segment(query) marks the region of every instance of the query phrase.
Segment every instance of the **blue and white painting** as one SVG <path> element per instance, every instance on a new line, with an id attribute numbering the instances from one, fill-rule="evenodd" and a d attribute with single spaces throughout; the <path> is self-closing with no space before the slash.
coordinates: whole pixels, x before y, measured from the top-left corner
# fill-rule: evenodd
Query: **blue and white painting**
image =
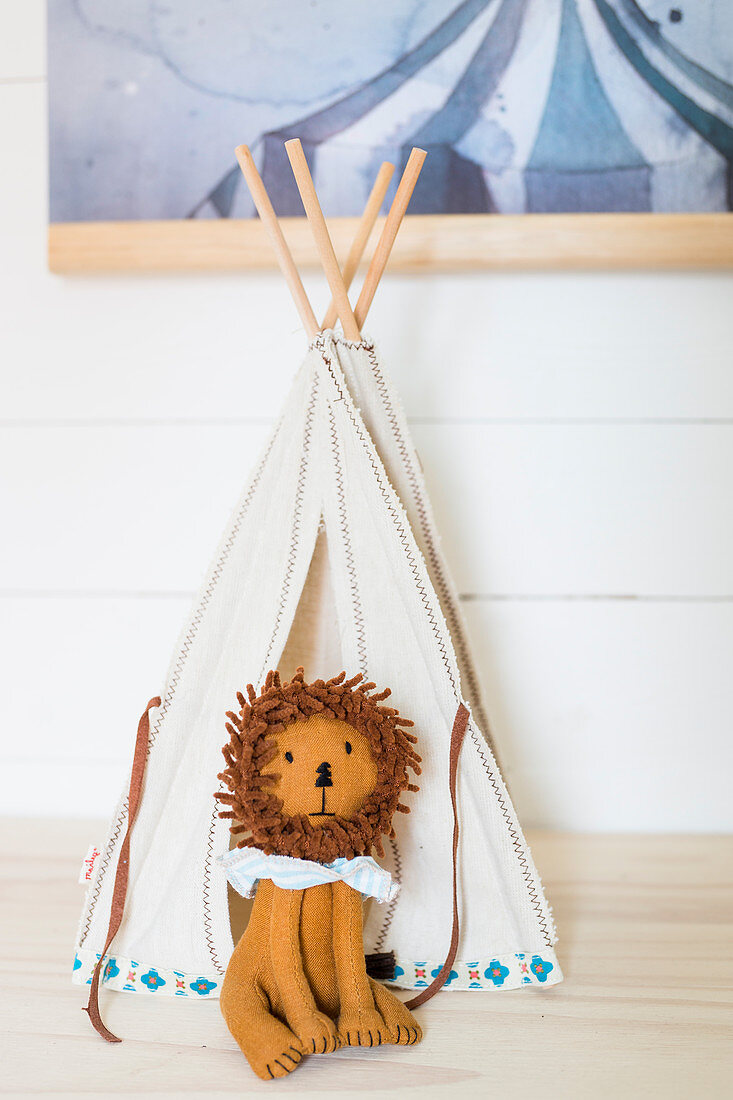
<path id="1" fill-rule="evenodd" d="M 609 211 L 722 211 L 731 209 L 733 145 L 733 0 L 351 0 L 49 0 L 51 221 L 253 217 L 254 211 L 232 153 L 236 144 L 249 143 L 279 215 L 303 214 L 282 143 L 295 135 L 302 140 L 327 215 L 359 215 L 381 160 L 403 165 L 413 144 L 430 153 L 410 207 L 413 214 Z"/>

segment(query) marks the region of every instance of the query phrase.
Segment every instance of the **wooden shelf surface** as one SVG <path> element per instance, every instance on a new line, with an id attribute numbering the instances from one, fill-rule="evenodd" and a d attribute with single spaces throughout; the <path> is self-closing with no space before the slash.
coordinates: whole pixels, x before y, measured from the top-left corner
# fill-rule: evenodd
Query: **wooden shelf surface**
<path id="1" fill-rule="evenodd" d="M 615 1100 L 644 1097 L 686 1100 L 729 1096 L 733 1069 L 733 837 L 636 837 L 530 833 L 533 852 L 556 915 L 560 936 L 557 949 L 567 980 L 553 989 L 487 993 L 443 992 L 420 1011 L 426 1038 L 418 1047 L 343 1051 L 324 1058 L 310 1058 L 285 1082 L 262 1083 L 254 1077 L 227 1032 L 215 1003 L 104 994 L 106 1021 L 126 1041 L 112 1047 L 95 1036 L 81 1010 L 85 991 L 69 983 L 73 939 L 84 891 L 75 881 L 87 845 L 104 837 L 98 823 L 0 819 L 0 961 L 3 996 L 0 1000 L 0 1093 L 132 1097 L 307 1094 L 322 1097 L 480 1097 Z"/>

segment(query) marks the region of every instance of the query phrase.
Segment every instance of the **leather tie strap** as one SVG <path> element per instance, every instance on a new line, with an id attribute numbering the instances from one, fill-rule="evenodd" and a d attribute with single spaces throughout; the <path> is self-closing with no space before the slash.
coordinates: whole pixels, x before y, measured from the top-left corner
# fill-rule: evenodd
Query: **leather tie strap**
<path id="1" fill-rule="evenodd" d="M 160 707 L 161 697 L 154 697 L 148 704 L 139 721 L 133 758 L 128 800 L 128 817 L 126 833 L 119 854 L 114 884 L 107 937 L 102 953 L 93 973 L 88 1005 L 82 1010 L 87 1012 L 94 1028 L 106 1041 L 115 1043 L 123 1041 L 107 1029 L 101 1017 L 99 1007 L 99 989 L 102 972 L 108 951 L 123 919 L 129 876 L 129 858 L 131 833 L 140 802 L 146 763 L 150 729 L 149 711 L 154 707 Z"/>
<path id="2" fill-rule="evenodd" d="M 448 979 L 457 953 L 459 938 L 459 923 L 457 877 L 457 863 L 459 832 L 459 822 L 456 795 L 458 762 L 469 720 L 469 711 L 462 702 L 458 708 L 451 733 L 450 748 L 449 782 L 454 824 L 453 829 L 452 859 L 453 863 L 453 920 L 451 941 L 445 963 L 431 984 L 414 997 L 405 1003 L 408 1009 L 417 1008 L 433 997 L 443 986 Z"/>

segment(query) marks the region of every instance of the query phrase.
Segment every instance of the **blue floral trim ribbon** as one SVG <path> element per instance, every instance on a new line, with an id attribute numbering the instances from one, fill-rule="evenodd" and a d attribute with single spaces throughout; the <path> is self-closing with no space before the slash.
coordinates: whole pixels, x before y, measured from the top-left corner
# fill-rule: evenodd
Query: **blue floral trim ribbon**
<path id="1" fill-rule="evenodd" d="M 562 973 L 554 951 L 547 947 L 537 952 L 516 953 L 473 961 L 456 961 L 443 988 L 450 990 L 474 990 L 489 991 L 524 987 L 547 988 L 562 981 Z M 138 961 L 112 954 L 108 958 L 102 974 L 102 983 L 107 988 L 120 991 L 141 993 L 145 995 L 183 996 L 201 1000 L 219 998 L 222 975 L 192 973 L 151 966 Z M 428 986 L 443 966 L 440 960 L 408 961 L 398 958 L 394 978 L 387 984 L 406 989 L 418 989 Z M 79 985 L 90 984 L 93 971 L 100 955 L 85 949 L 77 949 L 73 962 L 72 981 Z"/>
<path id="2" fill-rule="evenodd" d="M 513 953 L 475 961 L 455 961 L 443 988 L 453 990 L 492 990 L 513 989 L 529 986 L 544 988 L 557 984 L 564 979 L 553 948 L 543 948 L 537 952 Z M 428 986 L 444 965 L 438 960 L 428 960 L 409 962 L 398 958 L 394 977 L 388 984 L 405 989 L 419 989 Z"/>
<path id="3" fill-rule="evenodd" d="M 218 999 L 222 979 L 220 975 L 189 974 L 182 971 L 150 966 L 138 961 L 111 953 L 108 957 L 102 973 L 102 983 L 106 988 L 120 991 L 162 995 L 191 997 L 195 999 Z M 99 954 L 83 949 L 77 949 L 73 962 L 72 979 L 74 983 L 82 985 L 91 983 L 93 971 L 99 959 Z"/>

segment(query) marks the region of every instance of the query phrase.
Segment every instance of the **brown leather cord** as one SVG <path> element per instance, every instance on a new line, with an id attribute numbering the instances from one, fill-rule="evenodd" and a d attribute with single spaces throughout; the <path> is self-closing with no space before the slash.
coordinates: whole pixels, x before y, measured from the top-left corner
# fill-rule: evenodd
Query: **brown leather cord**
<path id="1" fill-rule="evenodd" d="M 458 708 L 451 733 L 449 762 L 449 782 L 454 824 L 453 831 L 452 857 L 453 861 L 453 921 L 451 941 L 445 963 L 431 984 L 405 1004 L 410 1010 L 415 1009 L 433 997 L 443 986 L 448 979 L 457 953 L 459 938 L 459 923 L 457 877 L 457 863 L 459 832 L 459 823 L 456 794 L 458 761 L 468 724 L 469 711 L 462 702 Z"/>
<path id="2" fill-rule="evenodd" d="M 139 721 L 133 758 L 128 800 L 128 819 L 126 832 L 120 851 L 114 883 L 107 938 L 100 958 L 93 973 L 88 1005 L 82 1010 L 87 1012 L 94 1028 L 106 1041 L 115 1043 L 123 1041 L 107 1029 L 101 1017 L 99 1007 L 99 985 L 107 953 L 122 923 L 129 877 L 129 855 L 131 834 L 140 801 L 146 763 L 150 729 L 149 711 L 161 705 L 161 697 L 154 697 L 148 704 Z"/>

